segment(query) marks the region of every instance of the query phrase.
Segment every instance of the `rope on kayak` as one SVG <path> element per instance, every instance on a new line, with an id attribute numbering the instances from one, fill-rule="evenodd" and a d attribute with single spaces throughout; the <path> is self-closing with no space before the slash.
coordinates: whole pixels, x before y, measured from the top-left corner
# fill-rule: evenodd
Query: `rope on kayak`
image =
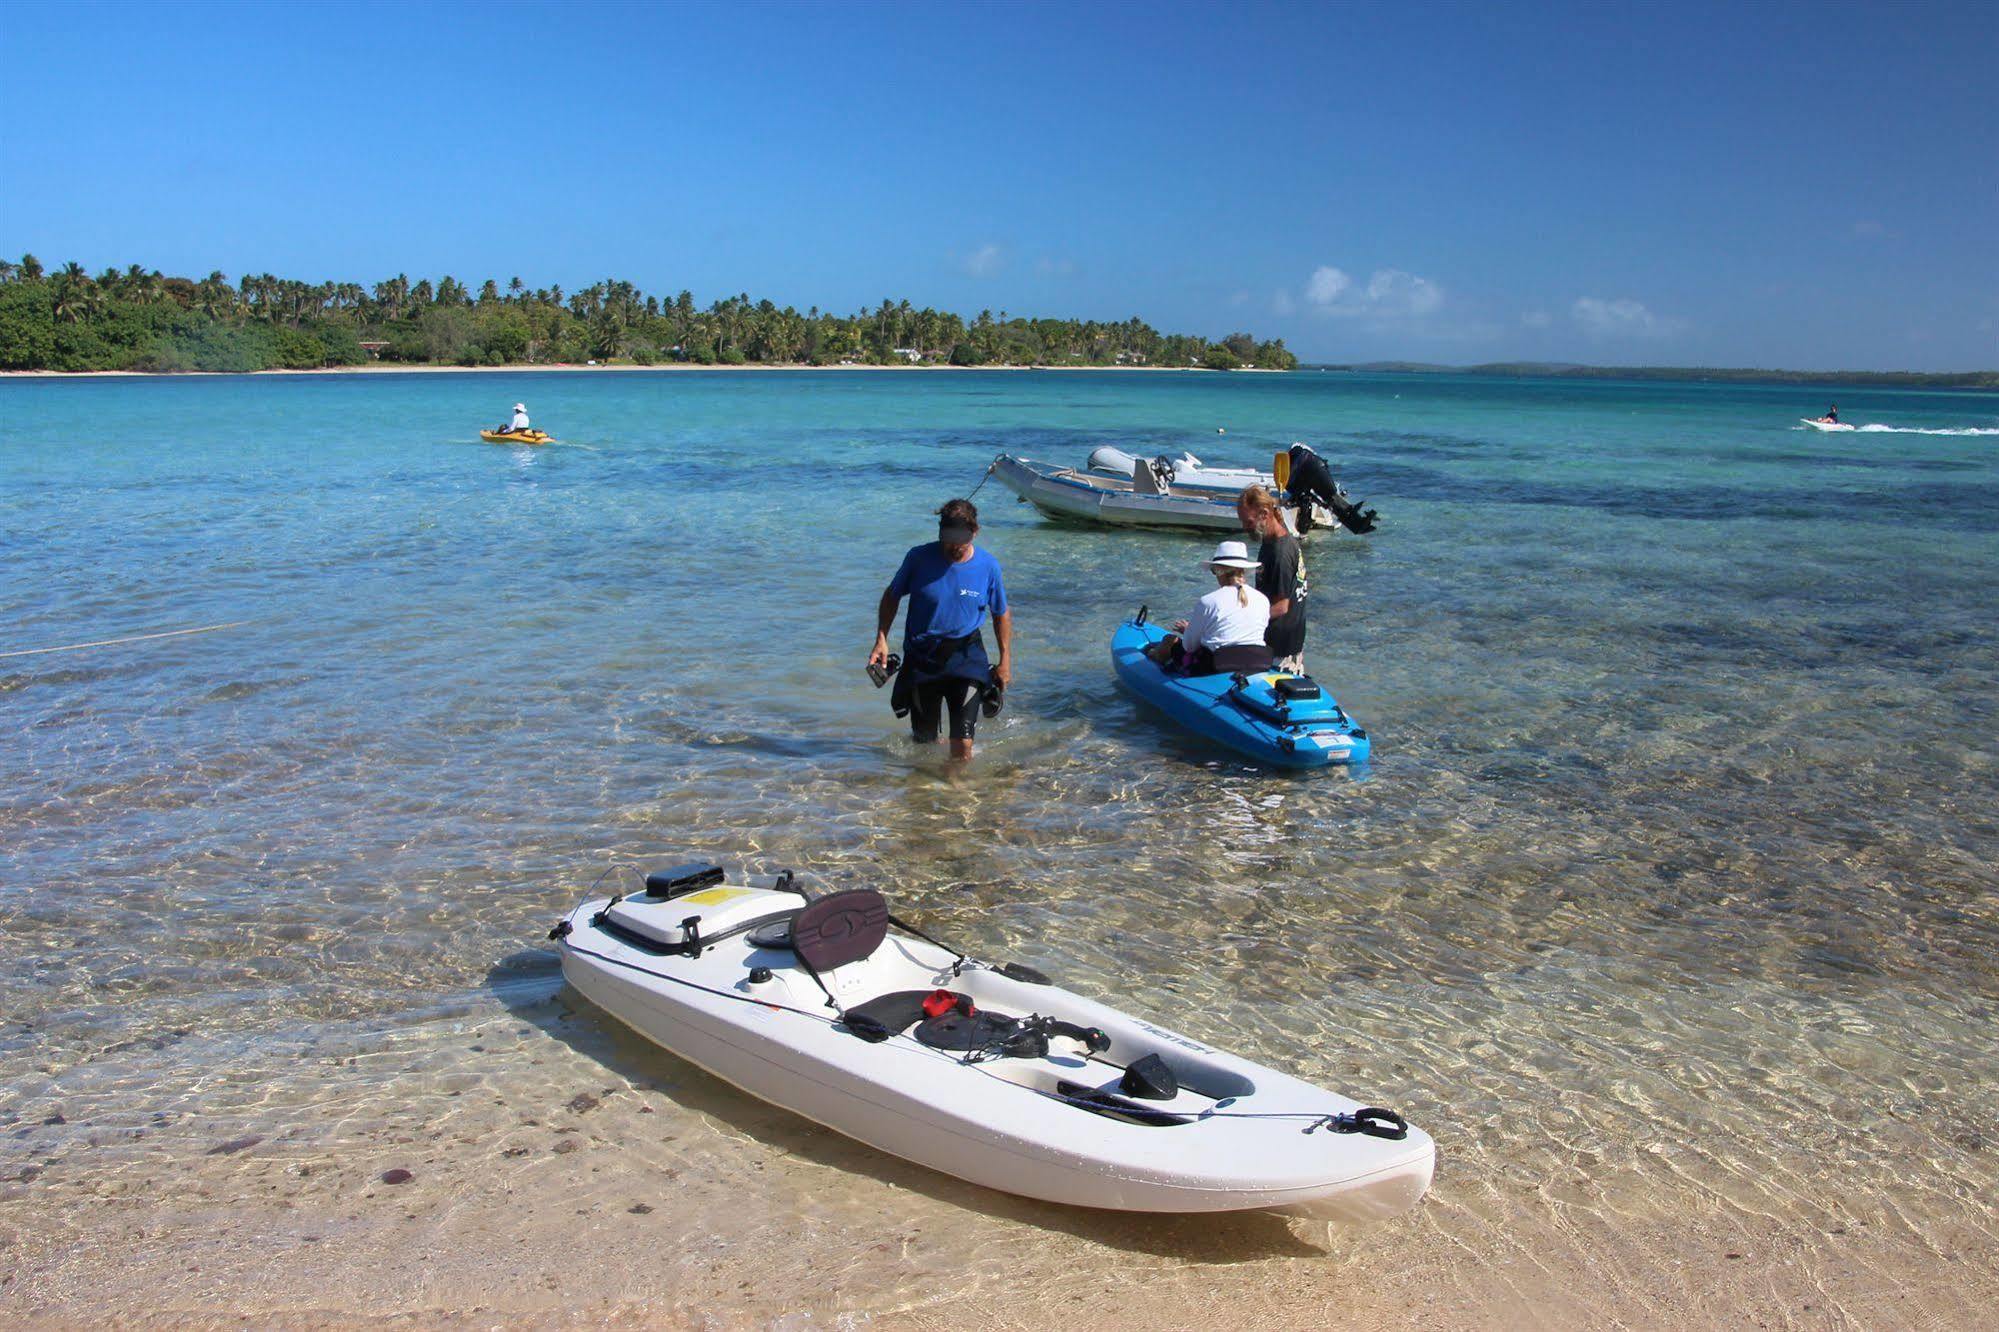
<path id="1" fill-rule="evenodd" d="M 1215 1118 L 1311 1120 L 1302 1132 L 1309 1134 L 1323 1128 L 1335 1133 L 1359 1133 L 1398 1141 L 1407 1137 L 1407 1122 L 1394 1111 L 1366 1106 L 1350 1113 L 1317 1111 L 1265 1112 L 1238 1111 L 1227 1108 L 1235 1098 L 1226 1096 L 1209 1108 L 1186 1113 L 1187 1121 Z M 575 931 L 566 916 L 548 935 L 577 954 L 717 997 L 805 1017 L 831 1027 L 841 1024 L 839 1018 L 754 996 L 723 990 L 652 969 L 570 942 Z M 1107 1109 L 1103 1102 L 1056 1091 L 1028 1087 L 1004 1077 L 977 1062 L 953 1059 L 949 1061 L 1018 1089 L 1101 1114 Z M 900 1041 L 930 1057 L 950 1057 L 901 1033 L 890 1033 L 888 1039 Z M 1161 1109 L 1155 1113 L 1170 1115 L 1178 1113 Z"/>
<path id="2" fill-rule="evenodd" d="M 251 623 L 250 619 L 192 628 L 136 635 L 84 643 L 0 652 L 0 659 L 71 651 L 214 632 Z"/>

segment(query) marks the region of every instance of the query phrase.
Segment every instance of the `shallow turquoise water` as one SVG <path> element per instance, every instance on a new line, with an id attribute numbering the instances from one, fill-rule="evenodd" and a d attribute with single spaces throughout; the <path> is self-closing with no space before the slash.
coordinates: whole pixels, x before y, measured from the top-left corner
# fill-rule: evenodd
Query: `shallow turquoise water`
<path id="1" fill-rule="evenodd" d="M 1506 1182 L 1579 1178 L 1566 1208 L 1730 1209 L 1800 1219 L 1882 1210 L 1912 1256 L 1967 1233 L 1990 1238 L 1993 1023 L 1998 1016 L 1999 398 L 1972 394 L 1840 392 L 1842 417 L 1899 429 L 1828 436 L 1797 427 L 1824 394 L 1776 388 L 1347 375 L 668 373 L 0 381 L 0 653 L 242 620 L 214 634 L 0 660 L 0 1124 L 139 1122 L 169 1100 L 206 1125 L 351 1124 L 369 1087 L 300 1060 L 301 1050 L 436 1038 L 425 1079 L 489 1063 L 449 1043 L 465 1013 L 564 1001 L 539 933 L 604 867 L 699 855 L 800 869 L 828 887 L 872 883 L 934 925 L 1262 1058 L 1403 1109 L 1439 1136 L 1445 1164 L 1426 1220 L 1473 1244 L 1491 1227 L 1562 1229 Z M 1077 463 L 1099 442 L 1250 465 L 1293 438 L 1313 441 L 1385 519 L 1375 536 L 1313 540 L 1311 665 L 1376 737 L 1365 772 L 1274 776 L 1159 729 L 1110 683 L 1111 627 L 1142 601 L 1163 615 L 1202 591 L 1203 538 L 1057 527 L 991 484 L 976 496 L 1017 607 L 1018 681 L 963 781 L 910 748 L 861 670 L 878 590 L 943 498 L 971 491 L 998 450 Z M 5 1140 L 53 1192 L 115 1151 L 54 1125 Z M 530 452 L 476 442 L 517 398 L 564 444 Z"/>

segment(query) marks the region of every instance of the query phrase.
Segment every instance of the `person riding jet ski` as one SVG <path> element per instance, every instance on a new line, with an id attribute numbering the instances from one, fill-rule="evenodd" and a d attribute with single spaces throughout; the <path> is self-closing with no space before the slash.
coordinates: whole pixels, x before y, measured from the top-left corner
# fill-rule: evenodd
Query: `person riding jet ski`
<path id="1" fill-rule="evenodd" d="M 1297 528 L 1301 535 L 1312 528 L 1311 506 L 1316 503 L 1331 511 L 1343 527 L 1359 535 L 1373 531 L 1379 518 L 1376 512 L 1354 503 L 1331 474 L 1324 461 L 1309 446 L 1295 442 L 1288 451 L 1290 465 L 1287 489 L 1297 508 Z"/>

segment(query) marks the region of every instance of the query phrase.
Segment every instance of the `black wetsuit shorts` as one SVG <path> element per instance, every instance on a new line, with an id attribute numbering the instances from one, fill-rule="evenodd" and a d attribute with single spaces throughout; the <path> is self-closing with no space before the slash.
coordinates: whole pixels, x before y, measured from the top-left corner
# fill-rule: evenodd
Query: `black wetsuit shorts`
<path id="1" fill-rule="evenodd" d="M 970 741 L 973 737 L 983 693 L 974 681 L 956 675 L 917 681 L 909 692 L 910 711 L 909 718 L 913 739 L 920 743 L 931 743 L 938 739 L 943 714 L 948 710 L 950 739 Z"/>

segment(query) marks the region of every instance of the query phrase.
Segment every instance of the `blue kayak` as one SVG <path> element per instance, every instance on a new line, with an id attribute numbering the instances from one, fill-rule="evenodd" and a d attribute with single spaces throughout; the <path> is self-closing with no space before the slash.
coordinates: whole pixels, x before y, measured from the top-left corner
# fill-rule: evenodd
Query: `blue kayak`
<path id="1" fill-rule="evenodd" d="M 1113 665 L 1120 680 L 1135 693 L 1189 729 L 1267 764 L 1292 768 L 1312 768 L 1364 761 L 1371 751 L 1367 733 L 1347 716 L 1332 697 L 1308 677 L 1275 670 L 1240 676 L 1221 674 L 1191 677 L 1168 674 L 1144 655 L 1146 649 L 1168 635 L 1164 628 L 1136 619 L 1120 624 L 1112 639 Z"/>

